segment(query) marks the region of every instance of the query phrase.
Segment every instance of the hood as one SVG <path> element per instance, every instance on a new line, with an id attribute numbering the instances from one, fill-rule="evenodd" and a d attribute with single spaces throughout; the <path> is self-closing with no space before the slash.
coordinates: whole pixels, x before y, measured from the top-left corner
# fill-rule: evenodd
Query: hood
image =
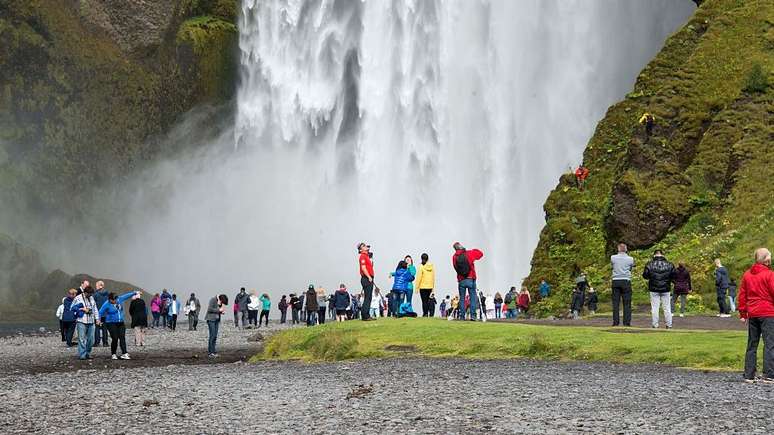
<path id="1" fill-rule="evenodd" d="M 422 266 L 426 271 L 431 272 L 432 272 L 434 267 L 432 263 L 430 262 L 425 263 L 427 264 L 422 265 Z"/>
<path id="2" fill-rule="evenodd" d="M 754 275 L 755 275 L 769 271 L 770 271 L 770 268 L 764 264 L 756 263 L 750 269 L 750 273 Z"/>

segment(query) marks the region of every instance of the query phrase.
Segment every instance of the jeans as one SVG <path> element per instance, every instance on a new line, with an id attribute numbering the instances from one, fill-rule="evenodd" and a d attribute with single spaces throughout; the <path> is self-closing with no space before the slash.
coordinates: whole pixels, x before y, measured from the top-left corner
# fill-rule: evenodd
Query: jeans
<path id="1" fill-rule="evenodd" d="M 327 309 L 326 307 L 320 307 L 318 310 L 318 314 L 317 316 L 319 324 L 324 324 L 326 316 L 325 316 Z"/>
<path id="2" fill-rule="evenodd" d="M 217 339 L 220 320 L 207 320 L 209 334 L 208 345 L 208 354 L 216 354 L 216 349 Z"/>
<path id="3" fill-rule="evenodd" d="M 517 310 L 514 308 L 509 308 L 506 313 L 506 318 L 515 319 L 517 318 Z"/>
<path id="4" fill-rule="evenodd" d="M 476 279 L 467 278 L 459 282 L 458 287 L 459 296 L 461 306 L 464 302 L 466 293 L 466 290 L 469 295 L 470 301 L 469 312 L 470 310 L 470 320 L 476 320 L 477 299 L 476 284 Z M 464 320 L 465 316 L 465 310 L 459 310 L 459 319 Z"/>
<path id="5" fill-rule="evenodd" d="M 258 325 L 256 326 L 260 327 L 261 321 L 263 321 L 265 318 L 265 326 L 268 326 L 269 316 L 269 310 L 261 310 L 260 317 L 259 321 L 258 319 Z"/>
<path id="6" fill-rule="evenodd" d="M 624 326 L 631 326 L 631 305 L 632 295 L 631 282 L 628 280 L 612 280 L 612 298 L 613 320 L 613 326 L 618 326 L 620 317 L 619 309 L 621 300 L 623 301 L 623 322 Z"/>
<path id="7" fill-rule="evenodd" d="M 122 321 L 121 323 L 110 323 L 104 324 L 109 332 L 111 339 L 111 354 L 115 355 L 119 344 L 121 349 L 122 354 L 126 354 L 127 350 L 125 332 L 125 325 Z"/>
<path id="8" fill-rule="evenodd" d="M 299 322 L 299 310 L 294 308 L 293 310 L 292 308 L 292 324 L 298 324 Z"/>
<path id="9" fill-rule="evenodd" d="M 764 343 L 763 364 L 763 376 L 770 378 L 774 378 L 774 317 L 767 317 L 763 318 L 748 318 L 748 343 L 745 358 L 744 378 L 749 379 L 754 379 L 757 368 L 757 348 L 762 334 Z"/>
<path id="10" fill-rule="evenodd" d="M 728 296 L 729 306 L 729 312 L 735 312 L 736 310 L 735 297 L 730 295 Z"/>
<path id="11" fill-rule="evenodd" d="M 189 330 L 196 330 L 196 328 L 198 324 L 198 313 L 193 312 L 188 314 L 188 320 Z"/>
<path id="12" fill-rule="evenodd" d="M 413 289 L 406 289 L 404 294 L 405 298 L 405 302 L 413 305 Z"/>
<path id="13" fill-rule="evenodd" d="M 103 346 L 107 346 L 108 340 L 108 330 L 105 322 L 105 318 L 101 318 L 102 325 L 98 326 L 95 325 L 95 337 L 94 342 L 97 346 L 101 343 Z"/>
<path id="14" fill-rule="evenodd" d="M 673 293 L 672 300 L 672 312 L 674 313 L 676 310 L 676 303 L 679 296 L 680 302 L 680 312 L 681 314 L 685 312 L 685 308 L 687 304 L 686 300 L 687 296 L 686 294 L 681 294 Z"/>
<path id="15" fill-rule="evenodd" d="M 672 323 L 671 300 L 670 293 L 664 293 L 650 292 L 650 297 L 652 320 L 652 327 L 657 328 L 659 324 L 659 306 L 663 309 L 666 326 L 670 328 L 672 327 Z"/>
<path id="16" fill-rule="evenodd" d="M 420 289 L 420 295 L 422 302 L 422 316 L 425 317 L 432 316 L 431 312 L 430 301 L 429 303 L 430 295 L 433 289 Z"/>
<path id="17" fill-rule="evenodd" d="M 158 312 L 152 312 L 153 321 L 151 326 L 155 327 L 159 327 L 160 325 L 160 313 Z"/>
<path id="18" fill-rule="evenodd" d="M 307 316 L 306 323 L 307 321 L 307 326 L 315 326 L 317 322 L 317 311 L 309 311 L 307 312 Z"/>
<path id="19" fill-rule="evenodd" d="M 65 341 L 68 347 L 74 346 L 72 341 L 76 326 L 76 321 L 63 321 L 64 335 Z"/>
<path id="20" fill-rule="evenodd" d="M 77 323 L 76 327 L 78 332 L 78 353 L 79 359 L 84 359 L 90 356 L 94 342 L 95 332 L 94 333 L 95 325 L 93 324 L 86 324 L 79 322 L 75 322 Z"/>
<path id="21" fill-rule="evenodd" d="M 280 323 L 282 324 L 286 323 L 287 317 L 287 309 L 283 309 L 285 310 L 280 310 L 281 312 L 281 316 Z"/>
<path id="22" fill-rule="evenodd" d="M 363 294 L 363 299 L 361 309 L 362 320 L 368 320 L 370 313 L 369 314 L 373 293 L 374 283 L 365 276 L 361 276 L 361 283 Z"/>
<path id="23" fill-rule="evenodd" d="M 717 301 L 719 309 L 719 314 L 728 314 L 729 312 L 728 308 L 725 303 L 726 297 L 726 288 L 717 288 L 716 291 Z"/>
<path id="24" fill-rule="evenodd" d="M 379 315 L 378 308 L 371 308 L 369 313 L 371 318 L 377 318 Z"/>
<path id="25" fill-rule="evenodd" d="M 498 304 L 499 305 L 495 305 L 495 318 L 498 319 L 502 318 L 502 306 Z"/>

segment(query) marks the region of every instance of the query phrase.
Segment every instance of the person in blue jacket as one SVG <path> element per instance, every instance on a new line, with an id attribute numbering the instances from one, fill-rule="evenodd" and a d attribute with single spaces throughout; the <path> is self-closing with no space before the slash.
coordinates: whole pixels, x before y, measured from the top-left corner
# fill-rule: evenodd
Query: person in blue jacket
<path id="1" fill-rule="evenodd" d="M 543 299 L 549 297 L 550 293 L 550 285 L 543 279 L 540 284 L 539 288 L 539 292 L 541 299 Z"/>
<path id="2" fill-rule="evenodd" d="M 75 314 L 72 310 L 72 304 L 77 294 L 77 290 L 73 289 L 69 289 L 67 296 L 62 300 L 63 305 L 62 322 L 65 337 L 66 347 L 73 347 L 74 345 L 73 341 L 72 341 L 76 325 L 76 318 Z"/>
<path id="3" fill-rule="evenodd" d="M 122 351 L 120 359 L 126 360 L 130 359 L 126 345 L 124 316 L 123 309 L 123 303 L 131 298 L 136 294 L 141 293 L 132 291 L 117 297 L 115 293 L 111 292 L 108 295 L 108 300 L 100 307 L 99 312 L 100 318 L 104 318 L 106 326 L 111 338 L 111 359 L 116 360 L 119 358 L 116 353 L 119 343 Z"/>
<path id="4" fill-rule="evenodd" d="M 168 311 L 167 316 L 169 321 L 168 326 L 172 331 L 176 331 L 176 325 L 178 316 L 182 308 L 181 302 L 177 300 L 176 294 L 172 294 L 172 298 L 168 303 Z"/>
<path id="5" fill-rule="evenodd" d="M 95 333 L 94 346 L 99 348 L 100 344 L 104 347 L 107 347 L 108 343 L 108 333 L 106 327 L 105 319 L 101 318 L 102 325 L 95 327 Z M 98 307 L 102 307 L 108 298 L 108 292 L 105 288 L 104 282 L 100 280 L 95 283 L 96 290 L 94 294 L 94 299 Z"/>
<path id="6" fill-rule="evenodd" d="M 407 284 L 405 293 L 406 297 L 406 301 L 413 304 L 413 288 L 414 290 L 413 283 L 415 276 L 416 278 L 417 272 L 415 265 L 414 267 L 413 259 L 410 255 L 406 255 L 404 260 L 407 264 L 407 270 L 411 273 L 412 279 Z"/>
<path id="7" fill-rule="evenodd" d="M 404 260 L 399 262 L 395 272 L 390 273 L 390 276 L 394 278 L 393 286 L 392 290 L 393 294 L 393 308 L 395 311 L 393 315 L 397 316 L 400 305 L 403 304 L 404 299 L 404 295 L 408 293 L 408 285 L 414 280 L 414 276 L 408 268 L 408 263 Z"/>

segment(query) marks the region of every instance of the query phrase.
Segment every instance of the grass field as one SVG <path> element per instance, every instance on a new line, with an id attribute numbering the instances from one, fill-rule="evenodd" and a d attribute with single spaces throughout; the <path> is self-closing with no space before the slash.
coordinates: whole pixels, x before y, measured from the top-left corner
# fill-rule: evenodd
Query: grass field
<path id="1" fill-rule="evenodd" d="M 271 337 L 267 342 L 263 353 L 255 356 L 252 361 L 272 359 L 281 360 L 300 360 L 309 362 L 336 361 L 349 359 L 411 356 L 486 359 L 528 358 L 550 360 L 607 361 L 617 363 L 636 363 L 663 364 L 680 367 L 711 370 L 742 370 L 746 340 L 746 331 L 708 331 L 592 328 L 496 323 L 450 322 L 439 319 L 421 319 L 383 319 L 368 323 L 357 321 L 288 330 Z"/>

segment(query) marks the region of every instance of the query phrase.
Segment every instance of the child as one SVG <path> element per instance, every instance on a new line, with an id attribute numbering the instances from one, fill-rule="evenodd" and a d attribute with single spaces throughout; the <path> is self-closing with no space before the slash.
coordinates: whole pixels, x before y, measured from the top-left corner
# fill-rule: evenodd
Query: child
<path id="1" fill-rule="evenodd" d="M 440 308 L 440 311 L 441 317 L 447 317 L 446 314 L 447 301 L 449 297 L 447 294 L 447 298 L 443 300 L 442 301 L 439 308 Z"/>
<path id="2" fill-rule="evenodd" d="M 531 302 L 531 296 L 526 287 L 522 287 L 521 291 L 517 299 L 517 305 L 520 313 L 526 316 Z"/>
<path id="3" fill-rule="evenodd" d="M 573 291 L 572 296 L 571 307 L 572 319 L 576 320 L 580 318 L 581 313 L 584 303 L 584 290 L 586 290 L 577 284 Z"/>
<path id="4" fill-rule="evenodd" d="M 591 316 L 595 314 L 597 308 L 598 300 L 597 294 L 594 288 L 592 286 L 589 290 L 589 296 L 587 305 Z"/>

